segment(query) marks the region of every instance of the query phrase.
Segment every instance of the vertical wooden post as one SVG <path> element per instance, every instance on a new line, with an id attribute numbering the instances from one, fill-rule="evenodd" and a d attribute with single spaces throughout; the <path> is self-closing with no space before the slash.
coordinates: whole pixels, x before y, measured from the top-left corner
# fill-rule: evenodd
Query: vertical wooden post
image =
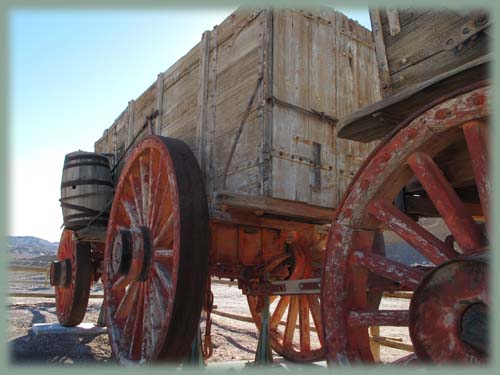
<path id="1" fill-rule="evenodd" d="M 207 193 L 209 208 L 212 205 L 215 179 L 215 175 L 213 163 L 213 147 L 216 125 L 216 104 L 217 82 L 217 65 L 218 43 L 218 29 L 216 25 L 212 31 L 211 30 L 209 41 L 209 47 L 212 51 L 211 57 L 209 51 L 209 64 L 207 88 L 207 116 L 206 135 L 205 150 L 201 151 L 205 154 L 205 173 Z"/>
<path id="2" fill-rule="evenodd" d="M 261 45 L 261 72 L 263 79 L 263 94 L 264 106 L 263 117 L 261 117 L 262 139 L 262 155 L 261 194 L 267 196 L 272 195 L 273 188 L 272 185 L 272 160 L 273 126 L 273 101 L 272 103 L 273 94 L 273 9 L 268 7 L 265 11 Z"/>
<path id="3" fill-rule="evenodd" d="M 200 64 L 199 68 L 200 76 L 198 104 L 199 113 L 197 129 L 198 160 L 202 171 L 206 180 L 207 165 L 206 167 L 208 158 L 206 154 L 207 133 L 208 105 L 208 88 L 210 45 L 210 31 L 205 31 L 202 36 L 202 39 L 200 45 Z"/>
<path id="4" fill-rule="evenodd" d="M 125 149 L 132 143 L 135 133 L 134 125 L 135 109 L 134 111 L 135 104 L 135 100 L 130 100 L 128 104 L 128 122 L 127 127 L 128 125 L 127 134 L 127 141 Z"/>
<path id="5" fill-rule="evenodd" d="M 164 83 L 164 73 L 162 72 L 158 74 L 156 85 L 156 107 L 158 111 L 158 115 L 155 122 L 155 127 L 154 131 L 156 135 L 161 135 L 162 119 L 163 97 Z"/>
<path id="6" fill-rule="evenodd" d="M 382 25 L 380 15 L 380 11 L 377 9 L 369 9 L 370 16 L 375 45 L 375 49 L 377 61 L 377 64 L 383 97 L 389 96 L 392 93 L 390 73 L 388 65 L 386 52 L 385 45 L 383 37 Z"/>

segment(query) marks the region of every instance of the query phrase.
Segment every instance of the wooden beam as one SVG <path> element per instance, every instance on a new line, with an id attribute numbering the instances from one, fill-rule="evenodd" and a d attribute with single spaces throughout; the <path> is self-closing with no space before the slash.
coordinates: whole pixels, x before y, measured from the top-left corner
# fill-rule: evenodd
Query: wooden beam
<path id="1" fill-rule="evenodd" d="M 163 72 L 158 74 L 156 86 L 157 87 L 156 100 L 156 107 L 158 111 L 158 115 L 156 120 L 155 123 L 155 127 L 154 131 L 156 135 L 161 135 L 162 120 L 164 92 L 164 74 Z"/>
<path id="2" fill-rule="evenodd" d="M 128 125 L 127 134 L 127 141 L 125 149 L 132 143 L 135 134 L 134 133 L 135 129 L 134 128 L 135 106 L 135 100 L 130 100 L 128 104 L 128 122 L 127 127 Z"/>
<path id="3" fill-rule="evenodd" d="M 369 11 L 374 39 L 376 56 L 377 60 L 377 64 L 383 97 L 386 97 L 392 94 L 391 84 L 391 80 L 383 34 L 381 18 L 380 17 L 380 11 L 377 9 L 369 9 Z"/>
<path id="4" fill-rule="evenodd" d="M 272 7 L 265 10 L 264 28 L 261 41 L 261 72 L 263 79 L 263 97 L 265 104 L 261 121 L 262 137 L 263 141 L 262 148 L 262 155 L 263 163 L 261 175 L 261 194 L 264 196 L 272 195 L 273 190 L 272 181 L 272 156 L 273 134 L 273 104 L 266 99 L 273 97 L 273 22 L 274 16 Z"/>
<path id="5" fill-rule="evenodd" d="M 324 224 L 331 223 L 334 213 L 334 209 L 310 205 L 305 203 L 261 196 L 260 197 L 226 192 L 216 193 L 215 200 L 215 206 L 223 210 L 233 208 L 276 215 L 284 216 L 293 219 L 299 219 L 308 222 L 320 224 Z"/>
<path id="6" fill-rule="evenodd" d="M 202 36 L 200 47 L 199 87 L 200 87 L 198 99 L 198 107 L 199 111 L 198 118 L 198 122 L 196 132 L 198 151 L 198 160 L 203 174 L 206 175 L 206 167 L 208 159 L 205 151 L 207 139 L 208 104 L 208 87 L 210 55 L 210 43 L 211 35 L 210 31 L 205 31 Z"/>

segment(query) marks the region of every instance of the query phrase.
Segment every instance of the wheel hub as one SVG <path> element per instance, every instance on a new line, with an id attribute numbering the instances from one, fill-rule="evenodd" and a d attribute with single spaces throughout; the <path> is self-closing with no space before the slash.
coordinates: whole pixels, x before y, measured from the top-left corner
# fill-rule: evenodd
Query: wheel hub
<path id="1" fill-rule="evenodd" d="M 415 351 L 419 358 L 439 362 L 482 362 L 486 360 L 488 355 L 488 341 L 487 337 L 488 327 L 488 308 L 489 302 L 487 286 L 487 262 L 484 256 L 458 259 L 444 263 L 431 272 L 421 283 L 415 292 L 410 305 L 410 334 Z"/>
<path id="2" fill-rule="evenodd" d="M 51 262 L 50 269 L 50 285 L 57 287 L 65 287 L 69 286 L 71 279 L 71 275 L 72 265 L 70 259 L 65 259 L 63 260 L 59 260 Z"/>
<path id="3" fill-rule="evenodd" d="M 153 244 L 151 238 L 151 233 L 150 229 L 144 226 L 137 226 L 129 229 L 123 228 L 118 230 L 113 240 L 111 252 L 111 267 L 114 275 L 124 276 L 132 280 L 139 281 L 143 281 L 147 279 L 149 274 L 151 264 L 151 260 L 153 252 Z"/>

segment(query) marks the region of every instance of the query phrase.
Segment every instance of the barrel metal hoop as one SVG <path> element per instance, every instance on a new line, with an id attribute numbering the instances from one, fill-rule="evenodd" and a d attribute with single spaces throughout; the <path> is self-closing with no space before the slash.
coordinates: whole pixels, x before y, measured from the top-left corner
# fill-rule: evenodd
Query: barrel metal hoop
<path id="1" fill-rule="evenodd" d="M 103 185 L 107 186 L 114 187 L 114 184 L 110 181 L 94 179 L 80 179 L 76 180 L 63 182 L 61 184 L 61 188 L 84 185 Z"/>
<path id="2" fill-rule="evenodd" d="M 109 159 L 106 157 L 101 155 L 90 153 L 86 154 L 80 154 L 68 156 L 65 157 L 65 162 L 75 160 L 79 160 L 87 158 L 90 159 L 94 159 L 103 161 L 109 163 Z"/>
<path id="3" fill-rule="evenodd" d="M 83 206 L 71 204 L 69 203 L 61 202 L 61 207 L 72 209 L 78 211 L 84 212 L 90 215 L 99 215 L 101 212 L 97 210 L 91 209 Z M 73 215 L 69 215 L 65 217 L 67 219 L 72 216 L 75 216 Z"/>
<path id="4" fill-rule="evenodd" d="M 90 197 L 95 196 L 100 196 L 109 192 L 110 191 L 96 191 L 98 192 L 93 192 L 68 196 L 63 197 L 59 199 L 60 202 L 64 202 L 75 199 L 80 198 Z"/>
<path id="5" fill-rule="evenodd" d="M 65 163 L 64 165 L 64 169 L 72 168 L 76 167 L 89 166 L 99 166 L 107 168 L 110 168 L 109 163 L 109 162 L 106 163 L 98 161 L 83 161 L 85 162 L 71 163 Z"/>

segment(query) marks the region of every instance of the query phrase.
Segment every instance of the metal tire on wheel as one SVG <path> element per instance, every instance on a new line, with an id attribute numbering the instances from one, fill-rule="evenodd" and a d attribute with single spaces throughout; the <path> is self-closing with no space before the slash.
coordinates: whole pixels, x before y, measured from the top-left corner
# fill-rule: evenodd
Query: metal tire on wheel
<path id="1" fill-rule="evenodd" d="M 93 268 L 91 262 L 91 251 L 89 243 L 75 241 L 73 237 L 73 231 L 69 230 L 64 230 L 62 234 L 57 253 L 57 261 L 51 264 L 50 274 L 51 284 L 55 286 L 56 310 L 57 316 L 61 325 L 66 326 L 75 326 L 81 323 L 85 315 L 88 303 L 90 288 L 92 281 L 92 274 Z"/>
<path id="2" fill-rule="evenodd" d="M 181 362 L 188 354 L 199 322 L 208 272 L 209 231 L 208 218 L 208 208 L 201 171 L 195 157 L 187 145 L 179 140 L 155 136 L 149 136 L 137 144 L 127 159 L 118 182 L 111 210 L 107 232 L 103 274 L 105 299 L 104 304 L 109 337 L 114 356 L 123 362 L 147 362 L 158 360 Z"/>
<path id="3" fill-rule="evenodd" d="M 322 312 L 325 334 L 326 356 L 329 364 L 364 362 L 373 362 L 368 326 L 408 327 L 414 350 L 413 358 L 441 363 L 480 362 L 487 358 L 487 351 L 484 341 L 489 296 L 487 284 L 487 259 L 490 185 L 488 173 L 488 85 L 483 82 L 463 89 L 428 105 L 402 124 L 384 139 L 364 163 L 351 183 L 338 208 L 329 236 L 321 286 Z M 374 237 L 383 230 L 389 230 L 430 261 L 433 266 L 423 267 L 411 266 L 373 252 Z M 408 310 L 385 310 L 369 306 L 368 292 L 375 291 L 414 291 Z M 417 217 L 439 217 L 447 232 L 439 238 L 408 215 L 410 205 L 403 211 L 393 203 L 404 187 L 406 202 L 416 201 Z M 477 328 L 481 333 L 478 340 Z"/>

